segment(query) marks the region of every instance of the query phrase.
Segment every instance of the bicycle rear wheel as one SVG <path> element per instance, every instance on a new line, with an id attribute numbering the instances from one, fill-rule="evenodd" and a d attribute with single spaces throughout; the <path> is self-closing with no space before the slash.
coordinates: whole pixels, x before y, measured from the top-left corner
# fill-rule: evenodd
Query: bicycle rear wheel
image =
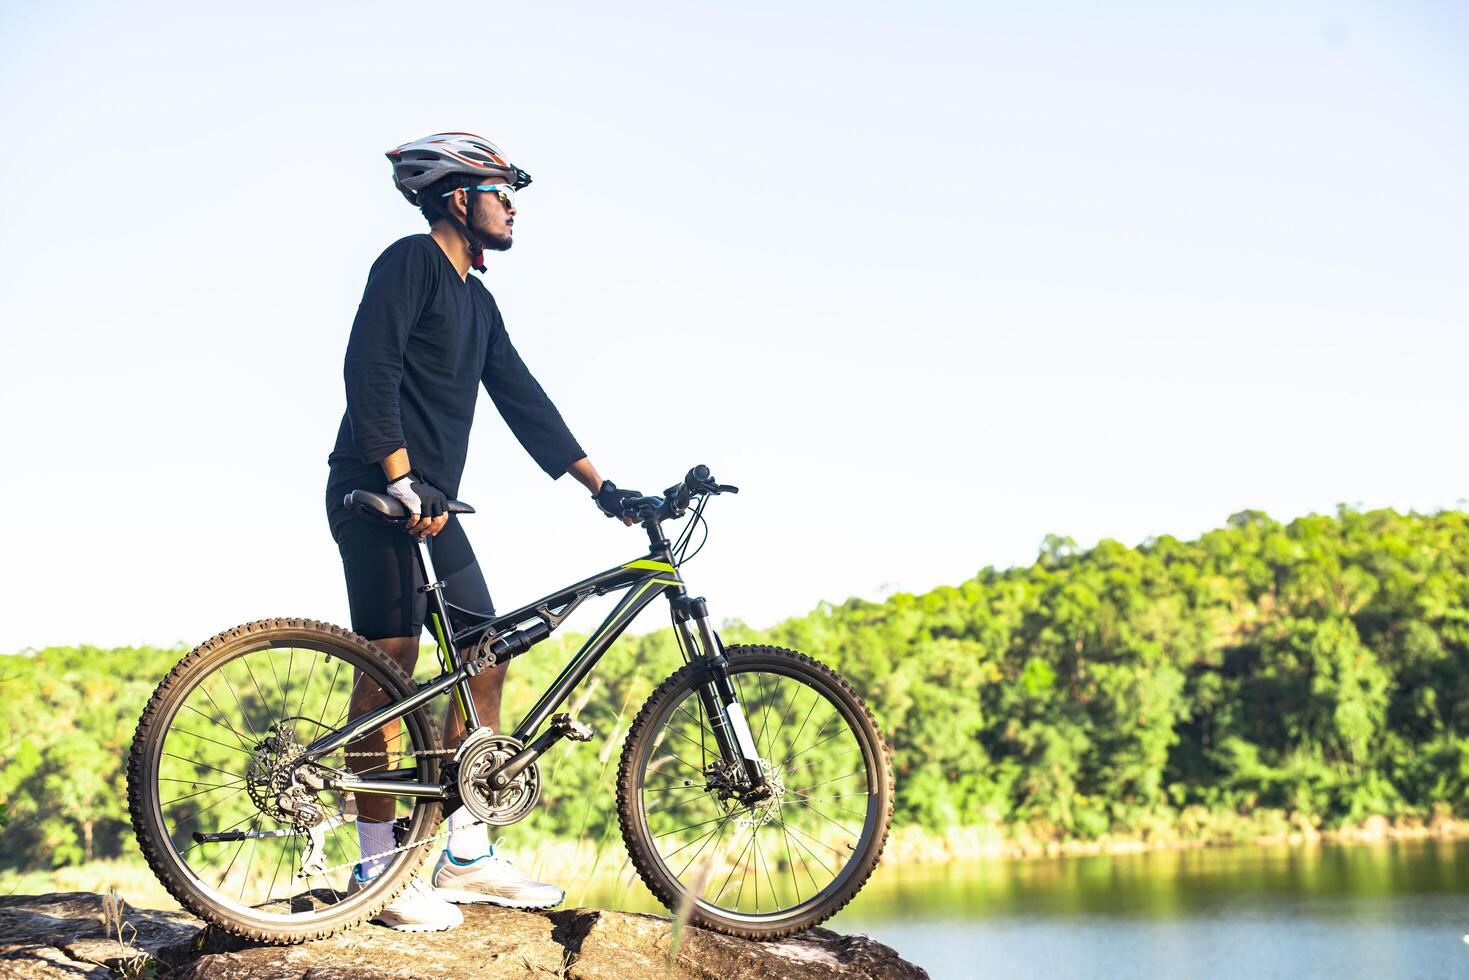
<path id="1" fill-rule="evenodd" d="M 325 818 L 317 822 L 323 868 L 301 877 L 303 852 L 311 839 L 281 804 L 293 761 L 306 744 L 345 725 L 353 691 L 380 688 L 375 700 L 404 699 L 415 689 L 409 674 L 366 639 L 330 624 L 298 619 L 273 619 L 250 623 L 219 634 L 192 650 L 166 677 L 149 700 L 135 734 L 128 766 L 129 809 L 141 850 L 160 881 L 187 910 L 232 933 L 255 940 L 298 942 L 328 936 L 374 916 L 408 883 L 428 853 L 428 840 L 440 823 L 439 801 L 406 797 L 407 819 L 398 821 L 406 841 L 423 843 L 391 854 L 390 862 L 372 882 L 349 895 L 347 887 L 359 855 L 351 794 L 321 789 L 302 794 Z M 364 748 L 360 740 L 317 760 L 326 770 L 370 772 L 379 779 L 411 766 L 420 782 L 437 782 L 439 740 L 438 731 L 426 706 L 382 727 L 388 754 L 375 760 L 349 755 Z"/>
<path id="2" fill-rule="evenodd" d="M 645 884 L 669 909 L 691 902 L 693 922 L 744 938 L 769 939 L 797 933 L 831 917 L 861 889 L 880 857 L 891 821 L 893 789 L 889 752 L 873 718 L 860 697 L 833 670 L 795 651 L 765 646 L 727 648 L 730 672 L 773 797 L 752 805 L 740 798 L 743 770 L 722 760 L 698 692 L 705 680 L 701 664 L 687 664 L 662 684 L 644 705 L 629 732 L 619 768 L 619 817 L 627 849 Z"/>

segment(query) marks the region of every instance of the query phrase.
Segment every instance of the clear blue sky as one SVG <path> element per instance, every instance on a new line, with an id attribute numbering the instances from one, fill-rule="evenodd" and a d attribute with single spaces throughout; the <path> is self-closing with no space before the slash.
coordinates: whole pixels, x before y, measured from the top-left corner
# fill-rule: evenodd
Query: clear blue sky
<path id="1" fill-rule="evenodd" d="M 1029 562 L 1046 532 L 1136 543 L 1153 534 L 1193 535 L 1248 507 L 1286 518 L 1346 503 L 1435 510 L 1469 497 L 1464 380 L 1469 328 L 1469 8 L 1451 3 L 1046 4 L 452 4 L 435 23 L 409 4 L 26 4 L 0 3 L 0 317 L 5 375 L 0 401 L 8 524 L 0 582 L 0 647 L 195 642 L 236 623 L 276 614 L 348 621 L 339 559 L 324 519 L 325 460 L 343 409 L 341 357 L 368 265 L 386 244 L 423 226 L 392 188 L 383 150 L 438 129 L 479 131 L 536 177 L 521 200 L 514 251 L 493 257 L 488 277 L 518 347 L 607 477 L 657 490 L 700 461 L 745 492 L 711 506 L 712 542 L 686 574 L 717 615 L 765 625 L 818 603 L 958 582 L 984 566 Z M 639 536 L 599 517 L 578 485 L 540 474 L 482 396 L 461 495 L 482 510 L 465 524 L 503 609 L 635 554 Z"/>

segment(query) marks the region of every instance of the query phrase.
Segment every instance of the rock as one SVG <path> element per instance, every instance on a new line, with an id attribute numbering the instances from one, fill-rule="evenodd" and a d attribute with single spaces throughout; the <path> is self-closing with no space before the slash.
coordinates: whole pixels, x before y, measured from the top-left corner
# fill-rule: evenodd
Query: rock
<path id="1" fill-rule="evenodd" d="M 453 977 L 468 980 L 500 980 L 538 976 L 562 977 L 566 950 L 553 939 L 553 923 L 543 915 L 481 905 L 461 906 L 465 921 L 461 927 L 443 932 L 401 933 L 370 923 L 318 942 L 292 946 L 274 946 L 249 943 L 212 928 L 202 932 L 176 976 L 183 980 L 212 980 L 223 977 L 268 980 L 325 980 L 332 977 L 381 979 L 396 978 Z"/>
<path id="2" fill-rule="evenodd" d="M 684 929 L 673 968 L 669 963 L 673 927 L 667 917 L 596 910 L 569 910 L 549 913 L 569 954 L 567 980 L 635 980 L 659 976 L 712 980 L 797 980 L 856 977 L 877 979 L 927 977 L 927 972 L 901 959 L 892 949 L 861 935 L 845 936 L 819 928 L 780 941 L 752 942 L 697 928 Z"/>
<path id="3" fill-rule="evenodd" d="M 570 980 L 627 980 L 662 977 L 696 980 L 805 980 L 809 978 L 920 978 L 928 975 L 881 944 L 861 935 L 844 936 L 819 928 L 779 942 L 752 942 L 692 927 L 683 929 L 675 960 L 670 964 L 673 927 L 667 917 L 581 909 L 541 913 L 521 912 L 484 905 L 460 906 L 466 922 L 458 929 L 437 933 L 402 933 L 368 924 L 319 942 L 285 947 L 251 943 L 202 924 L 185 913 L 125 908 L 124 943 L 104 922 L 104 898 L 87 893 L 0 897 L 0 977 L 104 977 L 145 971 L 179 980 L 250 978 L 277 980 L 374 980 L 438 977 L 490 980 L 555 977 Z"/>
<path id="4" fill-rule="evenodd" d="M 124 907 L 108 921 L 104 896 L 83 892 L 31 896 L 0 896 L 0 977 L 110 977 L 129 964 L 140 969 L 158 959 L 162 950 L 187 942 L 200 930 L 201 922 L 184 912 L 164 912 Z"/>
<path id="5" fill-rule="evenodd" d="M 8 978 L 110 978 L 115 975 L 110 969 L 94 964 L 74 960 L 61 950 L 51 946 L 0 946 L 0 976 Z"/>

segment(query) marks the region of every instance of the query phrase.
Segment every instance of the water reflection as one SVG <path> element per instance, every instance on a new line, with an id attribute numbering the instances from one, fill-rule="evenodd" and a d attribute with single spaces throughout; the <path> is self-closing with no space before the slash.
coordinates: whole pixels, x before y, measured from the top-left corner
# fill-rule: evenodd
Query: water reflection
<path id="1" fill-rule="evenodd" d="M 1469 928 L 1469 843 L 1431 841 L 1342 846 L 1229 848 L 1021 861 L 986 861 L 950 867 L 883 867 L 856 901 L 832 922 L 834 929 L 869 932 L 940 977 L 1396 977 L 1469 976 L 1469 949 L 1460 938 Z"/>
<path id="2" fill-rule="evenodd" d="M 1469 947 L 1461 938 L 1469 929 L 1469 842 L 1422 841 L 1381 844 L 1218 848 L 1073 858 L 980 861 L 948 866 L 881 866 L 859 897 L 828 924 L 839 931 L 867 933 L 889 944 L 939 978 L 1291 978 L 1469 977 Z M 635 911 L 662 911 L 634 879 L 587 894 L 587 902 Z"/>

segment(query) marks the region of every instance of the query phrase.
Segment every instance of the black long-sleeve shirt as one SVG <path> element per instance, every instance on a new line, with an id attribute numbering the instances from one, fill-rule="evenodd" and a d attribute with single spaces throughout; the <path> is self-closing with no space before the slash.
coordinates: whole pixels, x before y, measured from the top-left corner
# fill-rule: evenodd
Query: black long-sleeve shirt
<path id="1" fill-rule="evenodd" d="M 584 454 L 554 405 L 513 348 L 494 298 L 474 275 L 464 281 L 431 235 L 405 237 L 387 248 L 373 265 L 352 328 L 344 362 L 346 408 L 329 461 L 334 482 L 360 475 L 364 488 L 385 482 L 377 461 L 406 446 L 413 469 L 452 498 L 458 493 L 480 383 L 518 440 L 539 466 L 555 479 Z"/>

